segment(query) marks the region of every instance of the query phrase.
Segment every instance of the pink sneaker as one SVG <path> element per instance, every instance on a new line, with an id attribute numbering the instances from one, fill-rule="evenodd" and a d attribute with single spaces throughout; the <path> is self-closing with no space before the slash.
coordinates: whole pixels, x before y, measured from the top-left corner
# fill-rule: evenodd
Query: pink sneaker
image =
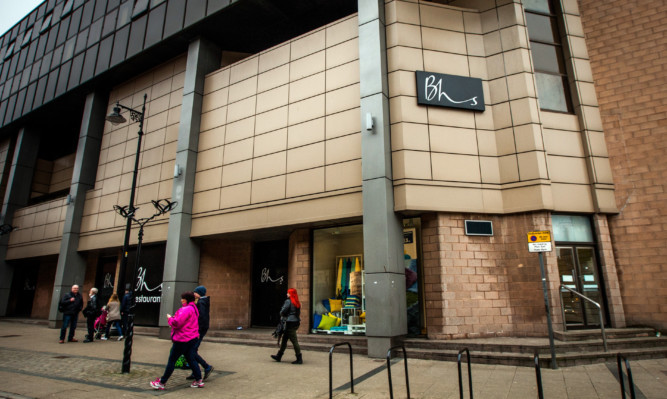
<path id="1" fill-rule="evenodd" d="M 201 380 L 197 380 L 193 381 L 190 387 L 193 388 L 203 388 L 204 386 L 204 384 L 202 380 L 200 379 Z"/>
<path id="2" fill-rule="evenodd" d="M 157 390 L 164 390 L 165 388 L 164 384 L 162 384 L 160 378 L 158 378 L 155 380 L 150 382 L 151 387 L 152 387 Z"/>

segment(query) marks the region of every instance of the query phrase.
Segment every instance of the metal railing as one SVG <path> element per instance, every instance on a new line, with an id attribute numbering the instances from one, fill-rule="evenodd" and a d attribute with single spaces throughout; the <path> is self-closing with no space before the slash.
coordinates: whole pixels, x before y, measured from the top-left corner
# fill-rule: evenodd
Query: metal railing
<path id="1" fill-rule="evenodd" d="M 631 399 L 635 399 L 636 398 L 631 370 L 629 362 L 625 357 L 618 353 L 617 356 L 617 360 L 619 379 L 622 398 L 623 399 L 627 398 L 626 397 L 623 369 L 622 368 L 622 359 L 625 364 L 626 372 L 627 370 L 628 383 Z"/>
<path id="2" fill-rule="evenodd" d="M 538 393 L 538 397 L 539 399 L 543 399 L 544 397 L 542 384 L 541 371 L 539 361 L 539 355 L 537 351 L 536 351 L 534 355 L 534 363 L 536 378 L 537 387 Z"/>
<path id="3" fill-rule="evenodd" d="M 568 291 L 582 299 L 591 303 L 597 307 L 599 315 L 600 324 L 604 350 L 606 353 L 608 350 L 605 329 L 604 325 L 604 321 L 602 309 L 600 304 L 580 293 L 562 284 L 561 283 L 559 290 L 559 296 L 563 318 L 564 329 L 567 330 L 567 324 L 565 318 L 565 312 L 562 297 L 562 290 L 564 289 Z M 582 312 L 585 312 L 585 308 L 582 304 Z"/>
<path id="4" fill-rule="evenodd" d="M 387 353 L 386 357 L 387 361 L 387 366 L 388 376 L 390 395 L 390 399 L 393 399 L 393 389 L 391 373 L 391 354 L 394 349 L 402 349 L 403 353 L 404 362 L 405 368 L 405 374 L 407 394 L 407 398 L 410 399 L 410 393 L 408 373 L 408 365 L 406 351 L 404 345 L 399 345 L 390 348 Z"/>
<path id="5" fill-rule="evenodd" d="M 336 346 L 347 345 L 349 349 L 350 363 L 350 381 L 351 393 L 354 394 L 354 389 L 353 366 L 353 357 L 352 348 L 349 342 L 338 343 L 333 345 L 330 349 L 329 354 L 329 398 L 332 399 L 333 395 L 332 368 L 332 358 L 333 352 Z"/>
<path id="6" fill-rule="evenodd" d="M 468 373 L 469 393 L 470 399 L 473 399 L 473 388 L 471 371 L 470 354 L 468 348 L 464 348 L 459 351 L 457 357 L 458 374 L 458 378 L 460 398 L 463 399 L 463 389 L 462 376 L 461 359 L 464 352 L 466 353 Z"/>

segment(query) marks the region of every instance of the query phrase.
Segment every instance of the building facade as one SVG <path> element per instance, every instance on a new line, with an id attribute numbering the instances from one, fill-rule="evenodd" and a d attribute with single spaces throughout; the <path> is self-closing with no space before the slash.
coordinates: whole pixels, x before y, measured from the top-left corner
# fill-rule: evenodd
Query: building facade
<path id="1" fill-rule="evenodd" d="M 624 101 L 608 64 L 644 83 L 645 72 L 664 82 L 657 56 L 653 66 L 618 59 L 614 46 L 636 47 L 634 35 L 608 43 L 613 18 L 600 6 L 572 0 L 474 1 L 304 1 L 290 2 L 192 0 L 188 1 L 48 0 L 1 38 L 0 98 L 3 223 L 15 228 L 1 237 L 0 312 L 48 319 L 53 327 L 59 324 L 58 300 L 74 283 L 101 288 L 103 297 L 131 282 L 137 296 L 137 323 L 167 328 L 165 314 L 177 306 L 180 293 L 203 283 L 212 297 L 211 329 L 274 326 L 288 286 L 298 289 L 303 304 L 301 334 L 365 334 L 371 356 L 382 356 L 395 338 L 408 335 L 439 339 L 497 336 L 545 336 L 547 328 L 539 255 L 528 248 L 534 232 L 550 231 L 550 251 L 543 252 L 550 314 L 556 329 L 643 324 L 665 329 L 664 270 L 659 242 L 644 246 L 642 223 L 656 237 L 664 236 L 664 224 L 654 223 L 663 213 L 660 175 L 647 172 L 663 164 L 657 134 L 665 128 L 662 107 L 634 108 L 663 94 L 653 82 L 637 101 Z M 131 228 L 127 271 L 120 270 L 126 221 L 113 207 L 129 205 L 137 150 L 136 217 L 149 218 L 155 211 L 151 202 L 166 198 L 178 204 L 171 212 L 145 225 L 140 262 L 135 260 L 139 226 Z M 565 288 L 580 292 L 603 305 L 603 320 Z M 128 121 L 114 125 L 103 119 L 119 103 Z M 143 131 L 126 109 L 141 110 L 145 100 Z M 642 25 L 654 20 L 647 6 L 645 14 L 631 12 Z M 636 288 L 655 288 L 656 297 L 649 300 Z M 629 11 L 609 5 L 620 19 Z"/>

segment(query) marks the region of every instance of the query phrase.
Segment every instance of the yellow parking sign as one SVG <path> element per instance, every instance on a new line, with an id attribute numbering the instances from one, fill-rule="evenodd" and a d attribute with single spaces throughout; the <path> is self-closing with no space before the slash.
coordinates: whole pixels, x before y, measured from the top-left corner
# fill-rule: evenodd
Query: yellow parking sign
<path id="1" fill-rule="evenodd" d="M 528 243 L 547 242 L 551 242 L 551 232 L 549 231 L 537 231 L 535 232 L 530 232 L 527 234 L 528 238 Z"/>

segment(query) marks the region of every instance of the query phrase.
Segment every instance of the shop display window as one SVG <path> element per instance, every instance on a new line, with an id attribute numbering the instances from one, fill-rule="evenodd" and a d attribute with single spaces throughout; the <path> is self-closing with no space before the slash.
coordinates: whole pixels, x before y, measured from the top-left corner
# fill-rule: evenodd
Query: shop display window
<path id="1" fill-rule="evenodd" d="M 363 225 L 353 225 L 313 230 L 312 319 L 311 333 L 363 335 L 366 330 L 365 272 L 363 252 Z M 408 316 L 408 331 L 410 335 L 421 335 L 423 326 L 421 292 L 419 256 L 419 218 L 403 220 L 404 252 L 404 260 L 406 284 L 406 301 Z"/>
<path id="2" fill-rule="evenodd" d="M 315 230 L 313 244 L 313 319 L 312 331 L 320 333 L 357 334 L 365 334 L 365 304 L 363 262 L 363 234 L 362 225 L 354 225 Z"/>

